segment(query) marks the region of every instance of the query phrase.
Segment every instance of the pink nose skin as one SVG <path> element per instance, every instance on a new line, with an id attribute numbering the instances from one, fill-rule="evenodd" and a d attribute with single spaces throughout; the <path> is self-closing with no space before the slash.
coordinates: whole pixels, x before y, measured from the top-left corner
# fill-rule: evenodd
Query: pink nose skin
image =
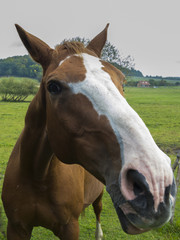
<path id="1" fill-rule="evenodd" d="M 158 204 L 157 208 L 155 208 L 155 203 L 153 194 L 151 193 L 149 185 L 144 176 L 136 170 L 131 169 L 126 172 L 126 180 L 129 183 L 128 188 L 124 189 L 123 190 L 122 194 L 125 199 L 125 201 L 121 204 L 119 206 L 123 213 L 132 225 L 140 229 L 148 229 L 161 226 L 163 224 L 168 221 L 171 216 L 171 210 L 176 191 L 175 190 L 175 185 L 174 181 L 163 189 L 164 194 L 163 198 Z M 123 188 L 121 183 L 120 189 Z"/>

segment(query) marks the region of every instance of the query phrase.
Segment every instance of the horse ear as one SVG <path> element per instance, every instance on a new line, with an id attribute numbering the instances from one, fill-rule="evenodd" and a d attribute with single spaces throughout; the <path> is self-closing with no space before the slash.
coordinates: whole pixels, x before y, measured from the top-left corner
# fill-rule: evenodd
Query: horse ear
<path id="1" fill-rule="evenodd" d="M 24 30 L 23 28 L 16 24 L 15 24 L 17 31 L 24 45 L 33 59 L 37 62 L 41 64 L 44 70 L 46 69 L 50 62 L 53 49 L 52 49 L 44 42 L 38 38 Z"/>
<path id="2" fill-rule="evenodd" d="M 107 38 L 107 30 L 109 26 L 109 24 L 107 24 L 103 31 L 99 33 L 96 37 L 91 40 L 87 47 L 87 49 L 88 49 L 96 53 L 96 54 L 99 58 L 101 56 L 101 52 L 106 42 Z"/>

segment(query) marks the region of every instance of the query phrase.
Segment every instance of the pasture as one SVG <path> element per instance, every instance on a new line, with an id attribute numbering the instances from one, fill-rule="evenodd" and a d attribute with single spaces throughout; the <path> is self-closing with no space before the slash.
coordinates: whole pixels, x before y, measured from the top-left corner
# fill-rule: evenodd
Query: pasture
<path id="1" fill-rule="evenodd" d="M 176 158 L 177 151 L 180 150 L 180 87 L 174 88 L 155 88 L 157 89 L 149 88 L 148 89 L 142 88 L 125 88 L 125 96 L 130 105 L 137 111 L 144 121 L 149 129 L 155 140 L 162 150 L 166 152 L 171 158 L 173 162 Z M 137 240 L 148 239 L 176 240 L 180 239 L 180 192 L 178 193 L 173 226 L 169 223 L 159 229 L 148 232 L 141 235 L 133 236 L 128 235 L 123 232 L 109 196 L 105 191 L 103 199 L 103 209 L 101 217 L 102 226 L 105 240 L 133 239 Z M 0 102 L 0 195 L 1 192 L 3 177 L 8 159 L 14 145 L 24 125 L 24 117 L 30 101 L 32 97 L 25 102 L 21 103 L 14 103 Z M 80 218 L 80 240 L 90 240 L 94 239 L 95 225 L 95 216 L 92 207 L 89 207 L 86 211 L 84 218 Z M 57 239 L 52 233 L 45 229 L 41 228 L 36 228 L 33 232 L 32 240 L 53 240 Z M 1 232 L 5 228 L 6 220 L 4 212 L 2 210 L 2 215 L 0 221 L 0 225 L 2 221 L 4 226 L 0 227 Z M 6 238 L 0 233 L 0 240 L 5 240 Z M 0 213 L 2 209 L 2 204 L 0 200 Z"/>

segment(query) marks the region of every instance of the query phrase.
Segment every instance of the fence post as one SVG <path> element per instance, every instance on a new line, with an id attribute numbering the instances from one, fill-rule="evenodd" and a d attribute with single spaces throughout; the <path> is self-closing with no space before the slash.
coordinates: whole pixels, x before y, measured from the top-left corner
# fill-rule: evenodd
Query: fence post
<path id="1" fill-rule="evenodd" d="M 172 216 L 170 220 L 171 225 L 173 222 L 175 210 L 176 199 L 178 191 L 178 188 L 180 180 L 180 150 L 177 155 L 177 158 L 172 167 L 173 172 L 175 172 L 176 168 L 177 168 L 176 182 L 176 186 L 177 190 L 175 198 L 174 205 L 172 209 Z"/>

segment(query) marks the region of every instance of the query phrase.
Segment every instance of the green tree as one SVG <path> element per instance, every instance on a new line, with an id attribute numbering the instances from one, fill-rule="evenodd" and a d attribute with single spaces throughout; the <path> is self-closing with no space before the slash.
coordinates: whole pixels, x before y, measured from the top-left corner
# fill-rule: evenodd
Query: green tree
<path id="1" fill-rule="evenodd" d="M 162 79 L 159 83 L 159 86 L 168 86 L 168 85 L 167 81 L 166 81 Z"/>
<path id="2" fill-rule="evenodd" d="M 123 68 L 133 69 L 135 65 L 134 62 L 134 60 L 130 55 L 126 56 L 122 56 L 119 52 L 119 51 L 114 45 L 107 41 L 102 51 L 101 59 L 102 58 L 104 60 L 114 64 L 115 63 L 122 67 Z M 75 38 L 68 39 L 64 39 L 61 43 L 61 44 L 67 41 L 75 41 L 82 42 L 86 47 L 90 41 L 89 39 L 79 37 L 75 37 Z"/>
<path id="3" fill-rule="evenodd" d="M 157 86 L 157 82 L 153 79 L 149 79 L 149 82 L 151 86 Z"/>
<path id="4" fill-rule="evenodd" d="M 32 60 L 29 55 L 25 55 L 23 56 L 17 56 L 11 57 L 4 59 L 0 59 L 0 76 L 8 76 L 25 77 L 34 78 L 40 80 L 42 75 L 42 70 L 41 66 Z"/>
<path id="5" fill-rule="evenodd" d="M 8 79 L 2 79 L 0 82 L 0 94 L 2 98 L 3 101 L 24 101 L 29 95 L 33 95 L 37 92 L 38 88 L 38 84 L 35 81 L 27 79 L 17 80 L 13 79 L 15 78 L 10 78 Z"/>
<path id="6" fill-rule="evenodd" d="M 126 86 L 136 87 L 138 82 L 136 81 L 127 81 Z"/>

